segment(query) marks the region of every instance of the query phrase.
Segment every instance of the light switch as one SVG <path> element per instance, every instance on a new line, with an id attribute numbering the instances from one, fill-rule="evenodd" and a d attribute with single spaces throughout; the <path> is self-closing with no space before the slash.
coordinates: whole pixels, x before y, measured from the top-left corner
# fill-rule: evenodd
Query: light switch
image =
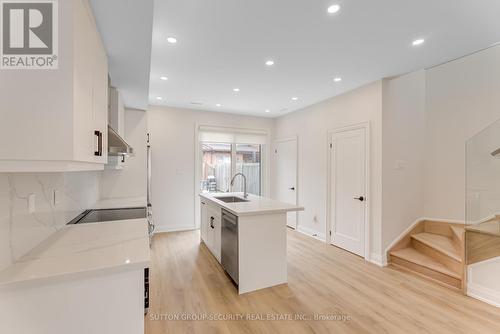
<path id="1" fill-rule="evenodd" d="M 36 197 L 35 193 L 30 193 L 27 198 L 28 200 L 28 211 L 30 214 L 35 212 L 35 205 Z"/>

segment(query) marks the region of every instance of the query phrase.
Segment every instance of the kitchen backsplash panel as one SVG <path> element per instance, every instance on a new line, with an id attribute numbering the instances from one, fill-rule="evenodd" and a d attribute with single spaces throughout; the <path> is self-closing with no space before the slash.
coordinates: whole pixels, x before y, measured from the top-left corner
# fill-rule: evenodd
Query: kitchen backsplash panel
<path id="1" fill-rule="evenodd" d="M 92 172 L 70 172 L 63 173 L 0 173 L 0 270 L 4 269 L 39 243 L 63 226 L 81 212 L 90 207 L 99 199 L 98 173 Z M 35 211 L 31 214 L 28 210 L 28 198 L 29 194 L 35 194 Z M 54 204 L 54 190 L 59 192 Z"/>

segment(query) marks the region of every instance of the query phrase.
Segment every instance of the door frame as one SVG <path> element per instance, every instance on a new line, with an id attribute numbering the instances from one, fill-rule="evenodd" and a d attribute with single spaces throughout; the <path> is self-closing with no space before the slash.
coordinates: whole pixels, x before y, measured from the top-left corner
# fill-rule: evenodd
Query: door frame
<path id="1" fill-rule="evenodd" d="M 289 141 L 295 141 L 296 158 L 296 162 L 295 189 L 296 193 L 295 194 L 295 205 L 298 205 L 299 199 L 299 183 L 298 179 L 299 169 L 299 148 L 298 135 L 293 136 L 275 139 L 273 142 L 272 152 L 273 156 L 273 163 L 276 163 L 276 159 L 275 155 L 276 146 L 277 144 Z M 295 229 L 297 232 L 299 225 L 299 212 L 295 211 L 294 213 L 296 217 L 296 222 Z M 273 168 L 274 172 L 272 173 L 276 173 L 275 165 Z M 275 175 L 272 176 L 275 177 Z"/>
<path id="2" fill-rule="evenodd" d="M 327 209 L 326 240 L 328 244 L 332 244 L 332 237 L 331 233 L 335 225 L 334 217 L 333 213 L 335 209 L 332 205 L 332 198 L 333 182 L 335 181 L 332 176 L 333 168 L 331 161 L 332 157 L 332 141 L 331 139 L 334 134 L 355 130 L 363 129 L 365 132 L 365 195 L 366 199 L 365 204 L 364 249 L 364 259 L 368 261 L 370 258 L 370 228 L 371 224 L 370 215 L 371 198 L 370 185 L 370 122 L 363 122 L 334 129 L 327 132 L 327 186 L 326 207 Z"/>

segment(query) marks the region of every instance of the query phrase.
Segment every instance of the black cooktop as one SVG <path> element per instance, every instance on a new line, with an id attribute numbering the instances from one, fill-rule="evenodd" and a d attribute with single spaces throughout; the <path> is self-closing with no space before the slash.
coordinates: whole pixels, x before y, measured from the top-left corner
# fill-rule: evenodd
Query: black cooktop
<path id="1" fill-rule="evenodd" d="M 131 219 L 146 218 L 147 214 L 146 207 L 134 207 L 132 208 L 126 208 L 104 209 L 98 209 L 86 210 L 71 221 L 67 224 L 77 224 L 92 223 L 108 221 L 123 220 Z"/>

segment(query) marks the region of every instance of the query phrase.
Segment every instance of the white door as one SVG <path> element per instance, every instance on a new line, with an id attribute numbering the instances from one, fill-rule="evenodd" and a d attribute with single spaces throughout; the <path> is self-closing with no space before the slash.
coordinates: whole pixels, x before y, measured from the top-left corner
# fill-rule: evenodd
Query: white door
<path id="1" fill-rule="evenodd" d="M 275 144 L 274 150 L 275 164 L 275 199 L 279 201 L 296 205 L 297 203 L 297 139 L 288 139 L 290 140 L 276 141 Z M 287 212 L 287 225 L 295 229 L 297 226 L 297 212 Z"/>
<path id="2" fill-rule="evenodd" d="M 331 237 L 332 244 L 347 250 L 361 256 L 365 256 L 365 239 L 366 185 L 366 165 L 367 157 L 366 138 L 367 132 L 365 128 L 336 132 L 331 135 L 331 153 L 330 186 L 331 192 L 330 196 Z"/>

